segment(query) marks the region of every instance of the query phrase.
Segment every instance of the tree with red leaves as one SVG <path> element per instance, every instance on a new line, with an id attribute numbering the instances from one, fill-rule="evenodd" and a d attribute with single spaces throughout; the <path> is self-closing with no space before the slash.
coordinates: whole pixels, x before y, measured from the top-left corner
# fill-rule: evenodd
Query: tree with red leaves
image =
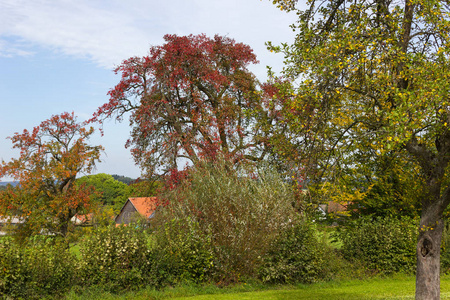
<path id="1" fill-rule="evenodd" d="M 73 113 L 62 113 L 44 121 L 30 132 L 26 130 L 21 133 L 16 133 L 10 138 L 14 147 L 20 150 L 20 157 L 9 162 L 2 161 L 0 165 L 0 178 L 8 176 L 21 183 L 15 188 L 10 188 L 0 194 L 0 214 L 19 217 L 26 222 L 20 229 L 26 235 L 35 234 L 44 231 L 66 236 L 69 228 L 70 220 L 75 214 L 89 211 L 91 205 L 90 198 L 91 188 L 74 184 L 77 175 L 81 172 L 89 173 L 99 159 L 102 146 L 90 146 L 86 142 L 95 130 L 91 127 L 86 129 L 85 124 L 79 124 Z"/>
<path id="2" fill-rule="evenodd" d="M 180 157 L 194 164 L 203 158 L 213 159 L 220 153 L 235 162 L 246 160 L 260 160 L 266 155 L 261 142 L 256 137 L 256 124 L 254 112 L 261 107 L 261 97 L 257 89 L 257 82 L 254 75 L 248 70 L 247 66 L 258 62 L 251 48 L 245 44 L 237 43 L 232 39 L 216 35 L 213 39 L 202 34 L 185 36 L 165 35 L 165 45 L 151 47 L 147 56 L 130 58 L 117 67 L 115 72 L 121 74 L 121 80 L 109 93 L 110 98 L 109 102 L 100 107 L 92 120 L 102 122 L 109 117 L 121 121 L 126 113 L 130 111 L 131 136 L 126 145 L 130 147 L 136 163 L 150 176 L 157 169 L 162 170 L 177 169 Z"/>

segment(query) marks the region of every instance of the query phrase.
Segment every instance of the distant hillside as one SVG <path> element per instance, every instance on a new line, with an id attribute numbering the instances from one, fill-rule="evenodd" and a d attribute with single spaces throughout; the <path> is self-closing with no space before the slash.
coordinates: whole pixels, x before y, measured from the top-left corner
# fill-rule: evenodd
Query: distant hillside
<path id="1" fill-rule="evenodd" d="M 116 180 L 124 183 L 128 185 L 136 181 L 137 180 L 129 177 L 128 177 L 115 174 L 111 176 Z M 7 186 L 8 184 L 12 184 L 10 185 L 15 186 L 19 184 L 19 182 L 15 181 L 0 181 L 0 186 Z"/>
<path id="2" fill-rule="evenodd" d="M 0 186 L 8 186 L 6 185 L 11 184 L 13 186 L 15 186 L 19 184 L 19 182 L 9 181 L 0 181 Z"/>
<path id="3" fill-rule="evenodd" d="M 115 174 L 113 174 L 112 177 L 116 180 L 124 183 L 128 185 L 136 180 L 137 179 L 135 179 L 128 177 Z"/>

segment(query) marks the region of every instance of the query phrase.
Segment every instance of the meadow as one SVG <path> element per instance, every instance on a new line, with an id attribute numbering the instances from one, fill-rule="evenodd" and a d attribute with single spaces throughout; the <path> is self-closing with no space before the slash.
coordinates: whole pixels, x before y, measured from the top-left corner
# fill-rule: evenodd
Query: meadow
<path id="1" fill-rule="evenodd" d="M 113 294 L 96 289 L 89 289 L 80 294 L 72 292 L 67 295 L 67 300 L 98 299 L 109 299 L 113 300 L 124 299 L 178 299 L 201 300 L 232 300 L 269 299 L 269 300 L 288 299 L 329 300 L 343 299 L 414 299 L 415 278 L 410 275 L 397 274 L 389 277 L 381 277 L 364 280 L 350 280 L 325 282 L 313 284 L 281 285 L 242 284 L 231 287 L 222 288 L 212 285 L 181 285 L 174 288 L 168 288 L 161 290 L 157 290 L 149 288 L 134 292 L 129 292 L 121 294 Z M 446 275 L 441 277 L 441 299 L 450 299 L 450 276 Z"/>

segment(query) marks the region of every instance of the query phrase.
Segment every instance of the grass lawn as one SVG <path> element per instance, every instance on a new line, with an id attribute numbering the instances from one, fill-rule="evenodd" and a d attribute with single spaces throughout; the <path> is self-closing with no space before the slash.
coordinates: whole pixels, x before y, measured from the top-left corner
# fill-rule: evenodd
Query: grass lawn
<path id="1" fill-rule="evenodd" d="M 66 299 L 169 299 L 210 300 L 217 299 L 221 300 L 274 299 L 338 299 L 414 299 L 414 294 L 415 278 L 410 276 L 402 276 L 398 275 L 391 278 L 379 278 L 367 280 L 357 280 L 338 282 L 329 282 L 310 285 L 282 286 L 274 286 L 270 287 L 266 290 L 252 291 L 255 287 L 246 287 L 242 285 L 237 287 L 221 289 L 213 286 L 200 287 L 186 286 L 182 286 L 162 291 L 158 291 L 151 289 L 147 289 L 135 292 L 131 292 L 121 295 L 114 295 L 107 293 L 88 291 L 82 295 L 76 295 L 72 293 Z M 450 276 L 443 276 L 441 279 L 441 299 L 450 299 Z"/>

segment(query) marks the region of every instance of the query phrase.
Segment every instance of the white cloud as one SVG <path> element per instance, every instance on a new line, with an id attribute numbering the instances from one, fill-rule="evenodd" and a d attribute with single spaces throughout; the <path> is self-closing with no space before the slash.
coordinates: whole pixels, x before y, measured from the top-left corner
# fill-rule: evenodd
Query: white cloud
<path id="1" fill-rule="evenodd" d="M 53 1 L 18 0 L 20 1 L 1 0 L 0 17 L 3 26 L 0 34 L 5 35 L 16 36 L 40 46 L 56 50 L 68 55 L 86 57 L 106 68 L 118 63 L 137 46 L 145 46 L 146 44 L 142 31 L 130 25 L 131 16 L 119 11 L 111 10 L 107 1 L 103 2 L 104 7 L 95 7 L 96 1 L 73 0 Z"/>
<path id="2" fill-rule="evenodd" d="M 18 56 L 24 57 L 31 56 L 35 53 L 33 51 L 25 50 L 28 47 L 19 41 L 15 41 L 9 40 L 10 41 L 2 40 L 0 38 L 0 57 L 5 57 L 9 58 L 17 56 Z"/>
<path id="3" fill-rule="evenodd" d="M 118 1 L 94 0 L 0 0 L 0 39 L 0 52 L 4 55 L 28 55 L 33 52 L 24 45 L 17 45 L 6 39 L 5 36 L 14 36 L 33 44 L 72 56 L 88 58 L 103 67 L 109 68 L 120 63 L 124 59 L 134 55 L 145 55 L 150 45 L 162 44 L 162 36 L 167 33 L 175 33 L 180 35 L 202 33 L 227 35 L 258 49 L 258 56 L 264 52 L 264 42 L 268 39 L 275 39 L 291 36 L 287 27 L 294 20 L 278 10 L 267 1 L 249 0 L 195 0 L 191 1 L 179 0 L 152 1 L 144 0 Z"/>

